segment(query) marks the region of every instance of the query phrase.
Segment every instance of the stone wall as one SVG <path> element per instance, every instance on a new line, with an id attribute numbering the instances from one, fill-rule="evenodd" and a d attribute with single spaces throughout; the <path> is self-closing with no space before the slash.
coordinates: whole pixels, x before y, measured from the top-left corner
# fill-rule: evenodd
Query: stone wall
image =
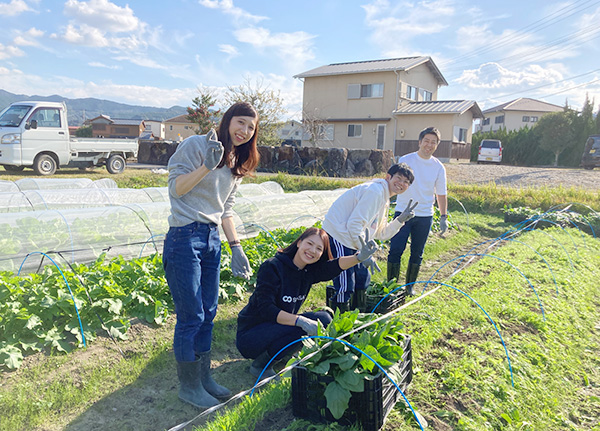
<path id="1" fill-rule="evenodd" d="M 261 158 L 258 170 L 260 172 L 287 172 L 292 174 L 319 175 L 333 177 L 368 177 L 387 172 L 393 161 L 393 152 L 389 150 L 377 150 L 333 148 L 297 147 L 284 145 L 279 147 L 258 146 Z"/>
<path id="2" fill-rule="evenodd" d="M 285 145 L 280 147 L 259 146 L 258 148 L 261 158 L 258 168 L 258 172 L 284 172 L 303 175 L 317 175 L 333 177 L 368 177 L 386 173 L 393 162 L 393 152 L 389 150 L 346 149 L 340 148 L 297 147 Z M 140 141 L 138 155 L 138 163 L 166 165 L 170 157 L 176 150 L 178 144 L 162 141 Z"/>

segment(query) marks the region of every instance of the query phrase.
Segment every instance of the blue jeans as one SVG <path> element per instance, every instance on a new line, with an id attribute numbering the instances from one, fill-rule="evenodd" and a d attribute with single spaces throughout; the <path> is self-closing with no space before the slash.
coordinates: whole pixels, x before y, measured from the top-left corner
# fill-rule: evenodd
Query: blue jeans
<path id="1" fill-rule="evenodd" d="M 371 280 L 371 276 L 367 268 L 364 264 L 360 263 L 341 272 L 338 276 L 333 279 L 333 284 L 336 292 L 334 300 L 339 303 L 349 302 L 355 290 L 364 290 L 368 288 Z M 355 255 L 356 250 L 349 248 L 340 243 L 330 235 L 330 248 L 334 259 L 339 257 Z"/>
<path id="2" fill-rule="evenodd" d="M 238 332 L 236 338 L 236 346 L 244 358 L 255 359 L 266 350 L 271 358 L 287 345 L 307 335 L 300 327 L 284 325 L 274 322 L 264 322 L 249 329 L 244 332 Z M 326 328 L 331 323 L 332 319 L 329 313 L 325 311 L 301 313 L 301 315 L 314 320 L 320 320 Z M 302 349 L 302 342 L 296 342 L 279 354 L 277 359 L 281 359 L 284 355 L 290 355 Z"/>
<path id="3" fill-rule="evenodd" d="M 421 265 L 424 248 L 432 225 L 433 217 L 428 215 L 427 217 L 414 217 L 406 222 L 397 234 L 390 240 L 390 248 L 388 258 L 388 263 L 400 263 L 402 255 L 406 247 L 410 235 L 411 241 L 409 263 Z M 395 218 L 401 213 L 396 212 Z"/>
<path id="4" fill-rule="evenodd" d="M 171 227 L 166 235 L 163 253 L 163 263 L 166 278 L 174 301 L 177 320 L 175 328 L 173 346 L 175 357 L 178 362 L 187 362 L 196 360 L 196 355 L 211 350 L 212 329 L 218 302 L 220 270 L 221 244 L 218 228 L 215 224 L 203 224 L 196 222 L 182 227 Z"/>

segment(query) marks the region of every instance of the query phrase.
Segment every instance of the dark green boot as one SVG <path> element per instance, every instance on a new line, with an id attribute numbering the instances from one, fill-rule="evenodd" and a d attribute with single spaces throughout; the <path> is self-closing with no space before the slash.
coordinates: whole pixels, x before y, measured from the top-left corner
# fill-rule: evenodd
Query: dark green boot
<path id="1" fill-rule="evenodd" d="M 350 308 L 353 309 L 359 309 L 360 312 L 365 312 L 366 306 L 366 290 L 362 289 L 358 290 L 355 290 L 351 297 L 350 304 Z"/>
<path id="2" fill-rule="evenodd" d="M 407 287 L 407 295 L 414 296 L 415 294 L 415 286 L 414 282 L 417 280 L 420 268 L 420 264 L 409 263 L 406 274 L 406 278 L 405 282 L 408 286 Z M 413 284 L 408 285 L 412 282 Z"/>
<path id="3" fill-rule="evenodd" d="M 271 377 L 275 376 L 277 374 L 273 369 L 273 361 L 263 374 L 263 370 L 272 357 L 265 351 L 258 356 L 252 363 L 249 369 L 249 371 L 254 377 L 258 378 L 262 372 L 261 380 Z"/>
<path id="4" fill-rule="evenodd" d="M 201 360 L 189 362 L 177 362 L 177 372 L 180 384 L 179 394 L 179 398 L 184 401 L 197 407 L 204 408 L 209 408 L 219 404 L 219 401 L 206 391 L 201 381 Z"/>
<path id="5" fill-rule="evenodd" d="M 333 299 L 332 299 L 330 307 L 334 310 L 339 309 L 340 314 L 349 311 L 349 302 L 338 302 Z"/>
<path id="6" fill-rule="evenodd" d="M 206 391 L 214 397 L 222 399 L 226 399 L 230 398 L 232 394 L 230 390 L 216 383 L 211 376 L 211 372 L 210 368 L 211 364 L 211 358 L 210 351 L 206 351 L 208 352 L 200 353 L 197 357 L 199 358 L 200 364 L 201 382 Z"/>
<path id="7" fill-rule="evenodd" d="M 396 263 L 395 263 L 388 261 L 387 264 L 387 282 L 395 278 L 398 283 L 399 281 L 399 276 L 401 264 L 400 262 Z"/>

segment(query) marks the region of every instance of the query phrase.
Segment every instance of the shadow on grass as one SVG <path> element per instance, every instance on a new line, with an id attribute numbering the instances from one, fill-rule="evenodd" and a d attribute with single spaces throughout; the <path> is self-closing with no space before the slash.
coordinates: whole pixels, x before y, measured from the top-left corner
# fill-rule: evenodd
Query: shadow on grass
<path id="1" fill-rule="evenodd" d="M 166 430 L 196 417 L 203 410 L 180 401 L 178 397 L 179 387 L 176 370 L 176 365 L 172 349 L 158 354 L 151 362 L 149 362 L 134 382 L 103 397 L 88 408 L 62 429 L 69 431 L 83 431 L 108 430 L 131 431 Z M 233 343 L 213 340 L 213 376 L 218 383 L 227 387 L 235 394 L 251 388 L 255 380 L 247 371 L 250 362 L 241 356 Z M 201 429 L 202 424 L 214 417 L 215 413 L 198 419 L 183 429 L 187 431 Z M 235 319 L 219 320 L 214 325 L 226 328 L 235 327 Z M 107 382 L 108 385 L 119 385 L 114 382 Z M 112 377 L 118 379 L 118 374 Z"/>

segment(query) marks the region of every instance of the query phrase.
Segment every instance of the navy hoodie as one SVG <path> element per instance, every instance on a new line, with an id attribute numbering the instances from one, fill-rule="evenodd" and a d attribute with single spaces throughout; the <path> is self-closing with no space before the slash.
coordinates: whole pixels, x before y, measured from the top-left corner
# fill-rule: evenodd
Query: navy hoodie
<path id="1" fill-rule="evenodd" d="M 298 315 L 298 311 L 305 300 L 313 284 L 333 279 L 342 272 L 337 259 L 307 265 L 304 269 L 299 269 L 288 255 L 278 252 L 275 256 L 262 263 L 258 271 L 255 291 L 251 296 L 248 303 L 240 312 L 238 318 L 238 332 L 243 332 L 259 324 L 266 322 L 276 322 L 277 316 L 281 310 Z"/>

